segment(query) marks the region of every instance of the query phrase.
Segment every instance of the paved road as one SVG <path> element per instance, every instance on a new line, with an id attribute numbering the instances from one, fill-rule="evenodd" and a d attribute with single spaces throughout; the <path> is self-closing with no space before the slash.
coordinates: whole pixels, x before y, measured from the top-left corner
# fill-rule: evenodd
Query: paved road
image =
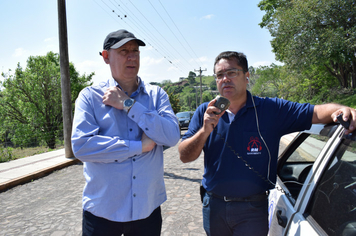
<path id="1" fill-rule="evenodd" d="M 76 164 L 54 172 L 47 176 L 23 185 L 15 187 L 5 192 L 0 193 L 0 202 L 1 206 L 0 217 L 0 236 L 21 235 L 67 236 L 76 235 L 81 235 L 81 226 L 82 216 L 81 197 L 84 184 L 84 178 L 82 172 L 83 167 L 82 164 Z M 178 145 L 164 150 L 165 164 L 165 170 L 164 175 L 166 186 L 168 200 L 162 205 L 162 213 L 163 219 L 162 236 L 201 236 L 205 235 L 203 228 L 199 188 L 203 172 L 203 156 L 199 157 L 196 161 L 186 164 L 181 163 L 178 156 Z M 281 141 L 281 149 L 285 145 Z"/>
<path id="2" fill-rule="evenodd" d="M 84 184 L 84 178 L 82 174 L 82 164 L 77 164 L 57 171 L 47 176 L 24 185 L 15 187 L 7 191 L 0 194 L 0 202 L 1 206 L 0 217 L 0 235 L 13 235 L 60 236 L 81 235 L 81 222 L 82 218 L 81 197 L 82 191 Z M 164 175 L 166 186 L 168 200 L 162 205 L 162 213 L 163 219 L 162 236 L 196 236 L 205 235 L 202 225 L 201 203 L 199 193 L 199 187 L 203 171 L 203 157 L 198 158 L 195 162 L 184 164 L 179 160 L 177 146 L 166 149 L 164 152 L 165 160 L 165 171 Z"/>

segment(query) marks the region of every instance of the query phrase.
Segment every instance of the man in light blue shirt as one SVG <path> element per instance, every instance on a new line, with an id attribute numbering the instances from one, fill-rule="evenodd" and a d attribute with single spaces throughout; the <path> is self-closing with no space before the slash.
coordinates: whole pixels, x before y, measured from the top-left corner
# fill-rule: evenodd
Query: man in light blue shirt
<path id="1" fill-rule="evenodd" d="M 131 33 L 125 30 L 119 30 L 109 34 L 104 41 L 104 50 L 100 53 L 106 63 L 110 66 L 112 78 L 95 86 L 88 87 L 82 90 L 76 102 L 72 134 L 72 145 L 75 156 L 84 163 L 84 174 L 86 181 L 83 193 L 83 235 L 160 235 L 162 222 L 160 205 L 167 199 L 165 189 L 163 174 L 163 146 L 173 146 L 179 141 L 180 133 L 177 119 L 170 104 L 168 95 L 162 88 L 144 83 L 138 75 L 140 60 L 139 46 L 145 46 L 144 42 L 138 39 Z"/>

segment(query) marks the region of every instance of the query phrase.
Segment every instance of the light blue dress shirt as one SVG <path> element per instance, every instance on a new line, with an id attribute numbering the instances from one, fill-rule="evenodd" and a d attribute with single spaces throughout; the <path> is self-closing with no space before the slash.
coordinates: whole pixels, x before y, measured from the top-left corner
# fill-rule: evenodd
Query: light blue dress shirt
<path id="1" fill-rule="evenodd" d="M 173 146 L 179 141 L 180 133 L 177 119 L 170 104 L 168 96 L 164 90 L 157 86 L 146 84 L 138 76 L 139 88 L 130 96 L 136 101 L 128 113 L 103 104 L 102 98 L 107 88 L 118 85 L 114 78 L 95 86 L 88 87 L 82 90 L 76 101 L 72 135 L 72 146 L 75 156 L 84 163 L 84 174 L 86 181 L 83 193 L 83 209 L 95 215 L 112 221 L 125 222 L 147 218 L 151 213 L 167 199 L 164 182 L 163 157 L 163 146 Z M 141 139 L 143 132 L 157 144 L 151 152 L 142 153 Z"/>

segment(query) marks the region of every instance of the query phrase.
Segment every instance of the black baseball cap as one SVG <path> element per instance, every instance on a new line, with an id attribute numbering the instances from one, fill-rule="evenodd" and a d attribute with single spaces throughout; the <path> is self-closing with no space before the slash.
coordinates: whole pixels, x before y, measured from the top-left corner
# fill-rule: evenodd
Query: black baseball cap
<path id="1" fill-rule="evenodd" d="M 145 46 L 145 44 L 142 40 L 138 39 L 130 32 L 126 30 L 122 29 L 117 31 L 116 31 L 108 34 L 104 41 L 103 48 L 104 50 L 115 49 L 119 48 L 120 47 L 126 43 L 132 40 L 135 40 L 138 44 L 140 46 Z"/>

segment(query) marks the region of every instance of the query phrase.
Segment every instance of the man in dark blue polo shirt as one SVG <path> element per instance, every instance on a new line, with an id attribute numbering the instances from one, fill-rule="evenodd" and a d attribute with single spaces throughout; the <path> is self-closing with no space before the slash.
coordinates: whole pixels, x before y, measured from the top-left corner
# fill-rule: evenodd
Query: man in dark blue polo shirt
<path id="1" fill-rule="evenodd" d="M 215 105 L 216 99 L 200 105 L 194 114 L 188 129 L 179 146 L 180 159 L 184 162 L 191 162 L 198 158 L 202 150 L 204 151 L 204 172 L 202 186 L 206 191 L 203 195 L 203 211 L 204 229 L 208 235 L 255 235 L 268 235 L 268 190 L 274 187 L 276 179 L 276 167 L 279 144 L 281 136 L 293 132 L 309 129 L 312 123 L 328 123 L 336 120 L 336 116 L 343 113 L 345 121 L 351 114 L 352 118 L 349 133 L 356 127 L 356 113 L 355 109 L 336 104 L 313 105 L 296 103 L 276 98 L 262 98 L 254 96 L 246 89 L 249 82 L 248 62 L 245 55 L 237 52 L 223 52 L 217 56 L 214 66 L 214 73 L 219 93 L 230 101 L 229 109 L 217 115 L 220 111 Z"/>

